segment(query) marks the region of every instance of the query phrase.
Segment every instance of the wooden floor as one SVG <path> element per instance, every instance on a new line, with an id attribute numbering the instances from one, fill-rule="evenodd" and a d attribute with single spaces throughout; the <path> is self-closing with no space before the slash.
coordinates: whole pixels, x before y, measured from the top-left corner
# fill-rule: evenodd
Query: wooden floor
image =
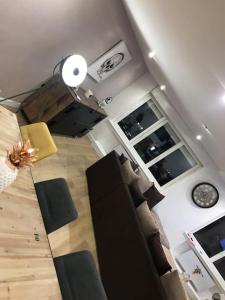
<path id="1" fill-rule="evenodd" d="M 42 219 L 31 175 L 30 169 L 25 168 L 20 170 L 15 182 L 0 194 L 0 300 L 29 300 L 33 299 L 46 300 L 62 300 L 59 286 L 46 233 Z M 16 116 L 0 106 L 0 155 L 5 156 L 7 149 L 11 149 L 13 145 L 20 140 L 20 132 L 17 121 Z"/>
<path id="2" fill-rule="evenodd" d="M 66 179 L 76 208 L 78 212 L 78 217 L 76 220 L 52 233 L 48 237 L 53 256 L 55 257 L 81 250 L 89 250 L 93 255 L 97 264 L 97 258 L 95 241 L 92 222 L 87 185 L 86 176 L 85 172 L 87 168 L 99 159 L 88 137 L 76 138 L 52 135 L 58 149 L 57 153 L 38 162 L 35 165 L 31 170 L 34 182 L 37 182 L 61 177 Z M 22 125 L 27 124 L 20 112 L 17 116 L 19 124 Z"/>
<path id="3" fill-rule="evenodd" d="M 55 142 L 58 148 L 58 153 L 52 156 L 39 161 L 32 170 L 33 178 L 35 182 L 61 177 L 65 178 L 69 186 L 71 194 L 79 215 L 77 220 L 76 220 L 54 232 L 49 235 L 49 240 L 52 251 L 54 257 L 85 249 L 90 250 L 96 259 L 96 250 L 89 201 L 87 185 L 85 172 L 87 168 L 95 162 L 98 158 L 96 153 L 92 147 L 88 137 L 78 138 L 74 139 L 74 138 L 58 136 L 53 136 Z"/>

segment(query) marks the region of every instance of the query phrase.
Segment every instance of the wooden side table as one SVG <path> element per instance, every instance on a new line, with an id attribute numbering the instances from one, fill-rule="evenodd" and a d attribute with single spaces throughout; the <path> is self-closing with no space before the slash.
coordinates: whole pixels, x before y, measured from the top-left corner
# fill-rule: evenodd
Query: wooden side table
<path id="1" fill-rule="evenodd" d="M 48 81 L 46 83 L 42 88 L 27 98 L 22 104 L 22 110 L 26 117 L 31 123 L 42 122 L 46 122 L 51 132 L 53 133 L 71 136 L 83 136 L 88 132 L 98 123 L 106 117 L 104 110 L 98 106 L 97 99 L 93 96 L 87 99 L 84 94 L 84 92 L 80 87 L 77 93 L 71 88 L 65 85 L 60 76 L 57 74 Z"/>

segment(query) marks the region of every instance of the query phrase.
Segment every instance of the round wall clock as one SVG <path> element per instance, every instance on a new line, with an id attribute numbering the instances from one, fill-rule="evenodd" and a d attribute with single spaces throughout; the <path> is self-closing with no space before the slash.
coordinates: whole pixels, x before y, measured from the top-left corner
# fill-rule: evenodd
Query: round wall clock
<path id="1" fill-rule="evenodd" d="M 200 207 L 203 208 L 209 208 L 213 206 L 218 202 L 219 198 L 219 194 L 217 189 L 216 188 L 216 187 L 209 183 L 205 182 L 204 182 L 195 186 L 192 191 L 192 198 L 195 204 Z"/>

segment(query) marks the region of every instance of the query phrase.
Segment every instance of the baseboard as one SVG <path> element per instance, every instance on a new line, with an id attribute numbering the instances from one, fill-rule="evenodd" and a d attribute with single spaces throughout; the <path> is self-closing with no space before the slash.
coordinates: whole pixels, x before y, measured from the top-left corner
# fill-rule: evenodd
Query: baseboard
<path id="1" fill-rule="evenodd" d="M 104 157 L 107 153 L 106 152 L 100 143 L 94 139 L 91 133 L 88 133 L 87 135 L 91 142 L 91 144 L 94 149 L 100 158 Z"/>
<path id="2" fill-rule="evenodd" d="M 0 103 L 2 105 L 6 105 L 10 107 L 19 108 L 19 106 L 22 104 L 19 102 L 15 101 L 8 99 L 10 100 L 8 100 L 1 102 Z M 0 98 L 0 100 L 4 100 L 4 98 Z"/>

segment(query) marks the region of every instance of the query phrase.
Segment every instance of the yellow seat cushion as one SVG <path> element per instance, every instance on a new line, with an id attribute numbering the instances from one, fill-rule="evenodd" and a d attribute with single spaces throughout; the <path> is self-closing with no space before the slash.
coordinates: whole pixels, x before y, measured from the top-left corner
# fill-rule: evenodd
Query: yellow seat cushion
<path id="1" fill-rule="evenodd" d="M 36 123 L 20 127 L 22 139 L 25 141 L 29 140 L 31 145 L 31 147 L 39 149 L 37 156 L 38 156 L 37 160 L 40 160 L 57 152 L 57 148 L 55 144 L 47 126 L 44 122 L 40 122 L 42 123 Z"/>

